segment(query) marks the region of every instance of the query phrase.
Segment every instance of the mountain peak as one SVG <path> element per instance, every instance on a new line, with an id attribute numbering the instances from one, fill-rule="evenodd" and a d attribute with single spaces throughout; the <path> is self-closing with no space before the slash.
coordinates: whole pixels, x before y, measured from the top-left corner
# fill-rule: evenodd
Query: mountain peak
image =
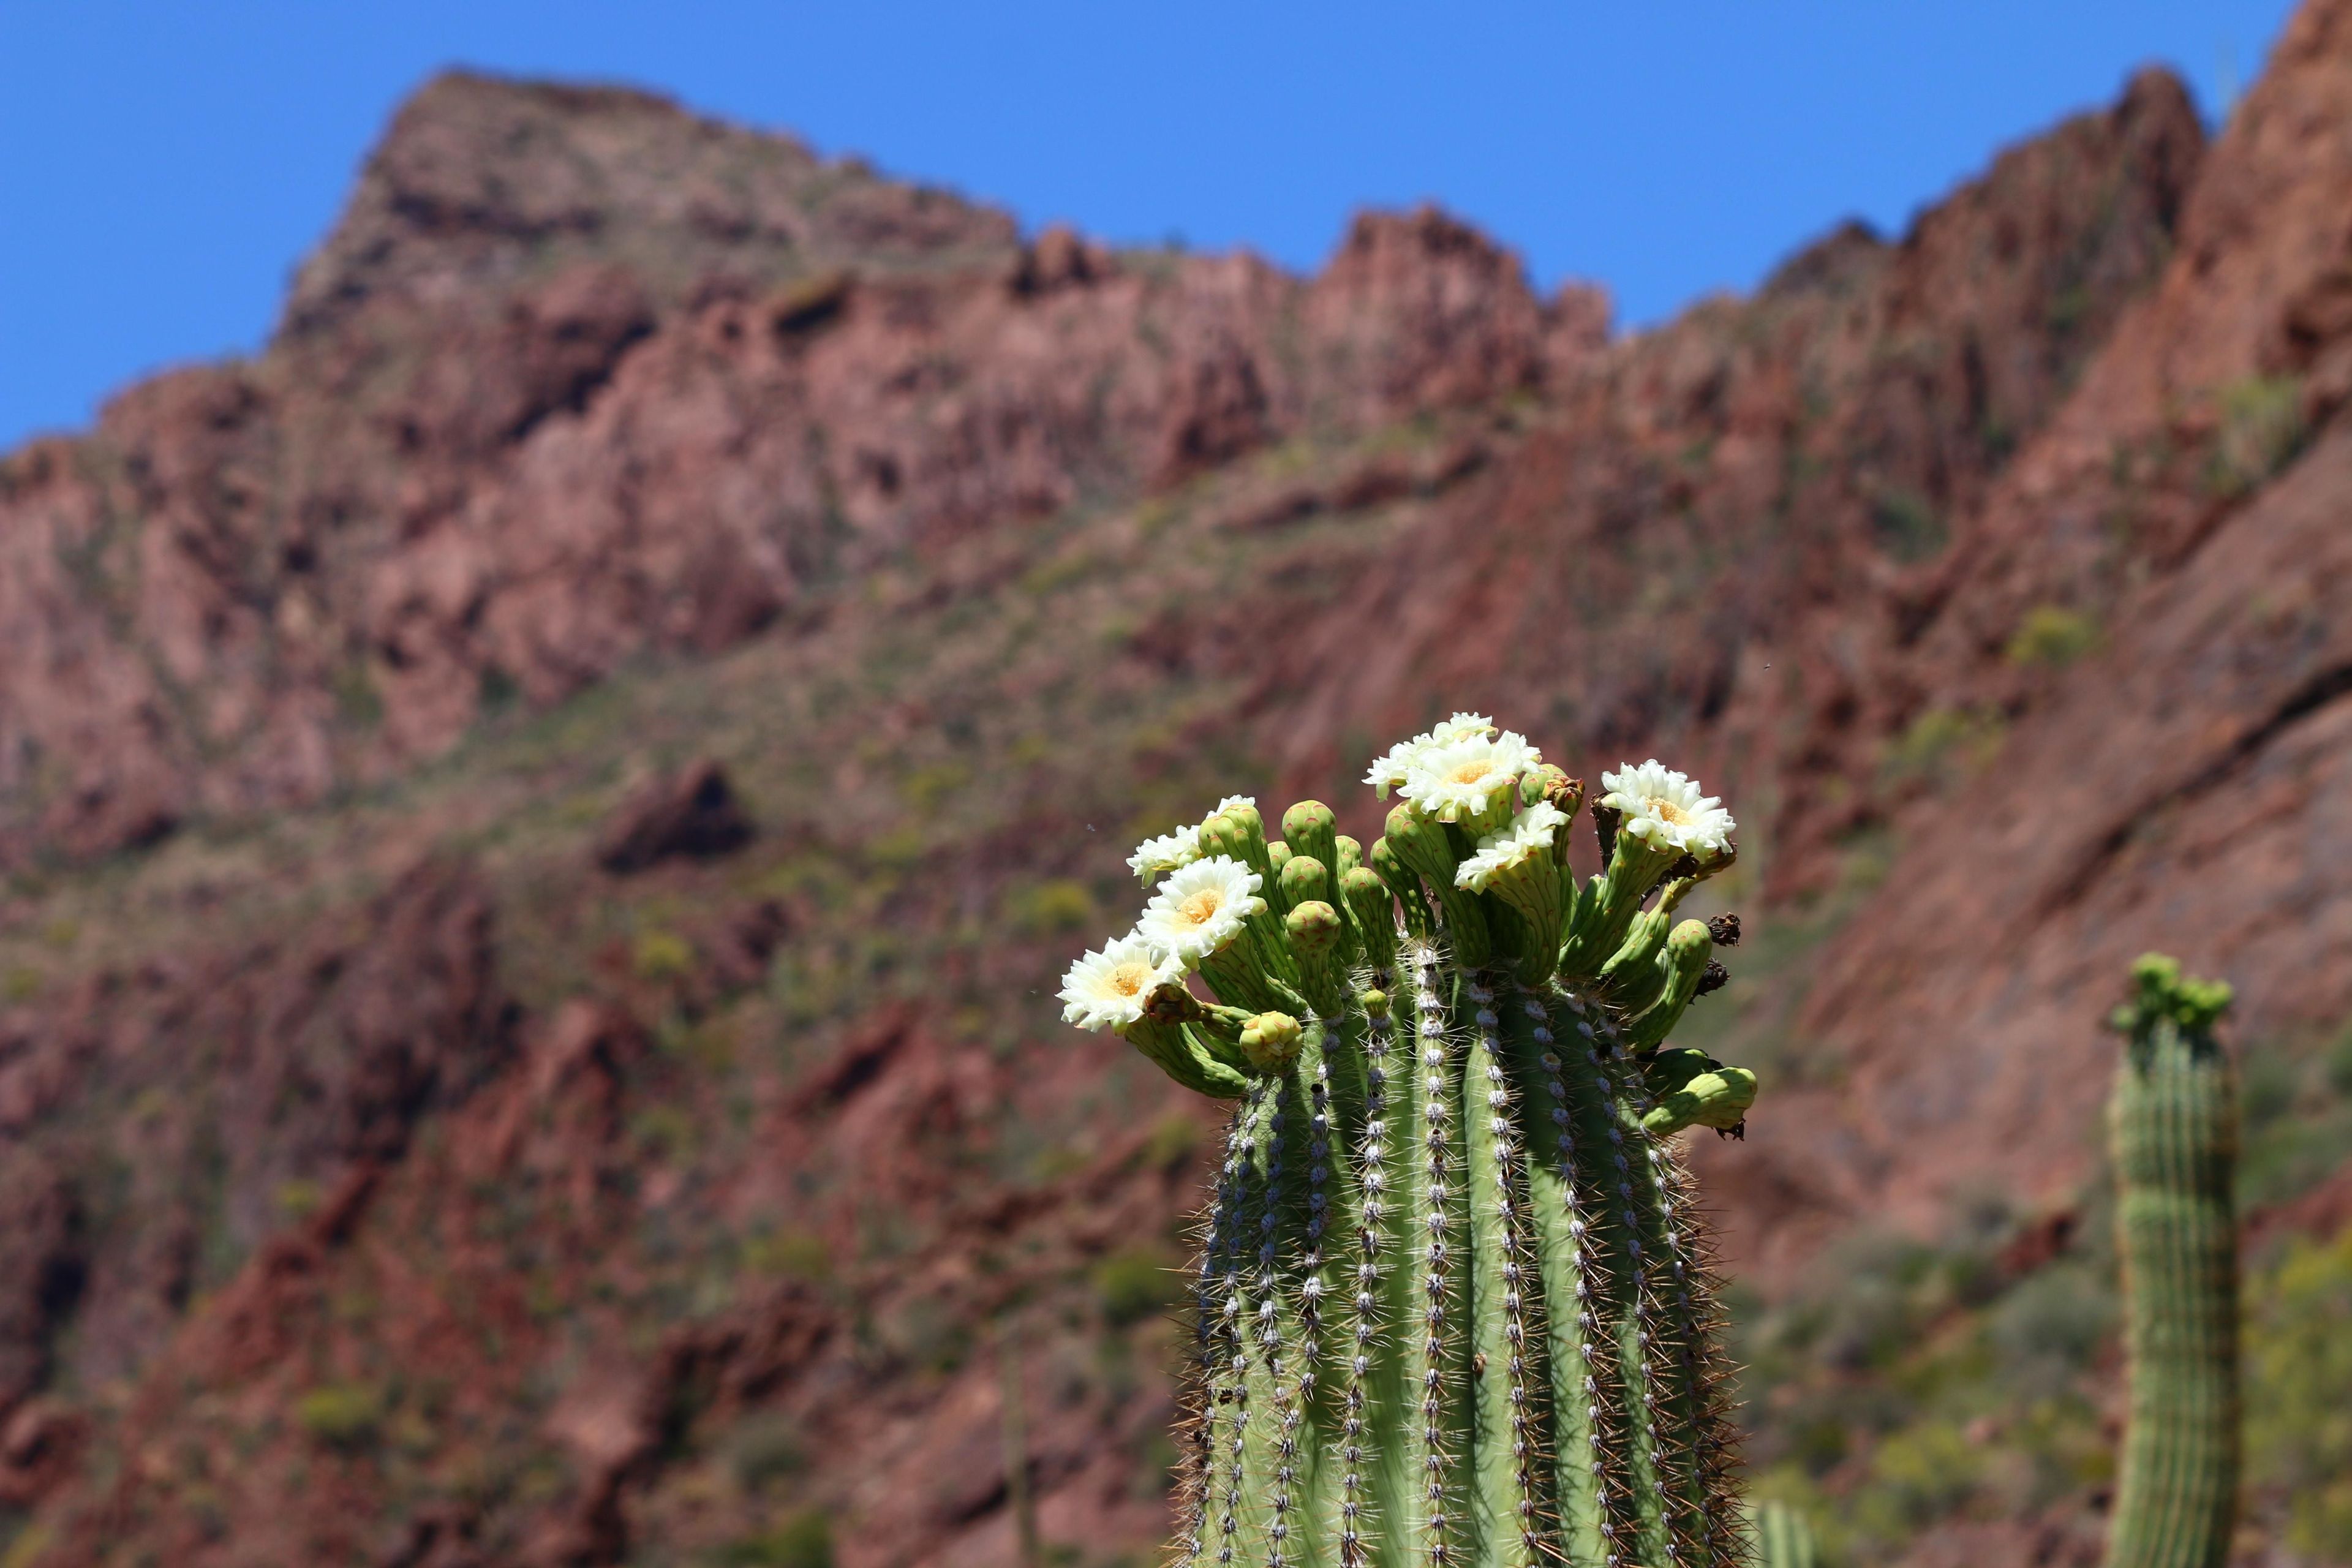
<path id="1" fill-rule="evenodd" d="M 858 159 L 823 160 L 796 138 L 690 113 L 669 99 L 628 87 L 565 85 L 452 70 L 431 79 L 401 106 L 364 165 L 346 211 L 298 274 L 284 321 L 289 333 L 314 331 L 381 296 L 503 290 L 585 259 L 627 263 L 663 298 L 681 298 L 712 277 L 761 285 L 849 263 L 883 269 L 1010 258 L 1018 241 L 1013 218 L 939 189 L 887 180 Z"/>

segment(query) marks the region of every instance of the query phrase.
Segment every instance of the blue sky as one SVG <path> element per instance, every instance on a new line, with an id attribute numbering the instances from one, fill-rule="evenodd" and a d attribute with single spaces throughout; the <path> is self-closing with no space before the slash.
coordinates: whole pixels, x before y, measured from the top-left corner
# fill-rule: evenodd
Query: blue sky
<path id="1" fill-rule="evenodd" d="M 2209 116 L 2255 72 L 2290 8 L 2287 0 L 1747 0 L 1491 2 L 1483 6 L 1192 0 L 1187 5 L 844 0 L 830 5 L 525 0 L 0 0 L 0 448 L 38 429 L 78 426 L 113 389 L 161 364 L 255 350 L 268 333 L 291 266 L 331 224 L 366 149 L 402 95 L 444 64 L 635 83 L 1008 206 L 1030 226 L 1062 218 L 1111 239 L 1253 247 L 1298 268 L 1319 265 L 1353 207 L 1436 199 L 1516 247 L 1543 286 L 1574 276 L 1605 282 L 1627 323 L 1653 321 L 1711 289 L 1749 288 L 1788 251 L 1850 214 L 1891 230 L 2008 142 L 2114 95 L 2135 65 L 2164 60 L 2189 78 Z"/>

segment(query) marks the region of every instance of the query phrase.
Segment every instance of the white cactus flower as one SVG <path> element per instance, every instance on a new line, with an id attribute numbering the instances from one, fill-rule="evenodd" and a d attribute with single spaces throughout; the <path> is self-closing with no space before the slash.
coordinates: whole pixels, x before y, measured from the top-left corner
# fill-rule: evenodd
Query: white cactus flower
<path id="1" fill-rule="evenodd" d="M 1541 753 L 1516 732 L 1505 731 L 1496 737 L 1472 735 L 1424 749 L 1414 759 L 1400 791 L 1424 816 L 1447 823 L 1476 818 L 1488 811 L 1491 799 L 1499 792 L 1512 787 L 1518 777 L 1541 764 Z"/>
<path id="2" fill-rule="evenodd" d="M 1059 997 L 1065 1002 L 1065 1021 L 1087 1029 L 1122 1028 L 1140 1018 L 1153 993 L 1161 984 L 1182 981 L 1187 972 L 1184 963 L 1171 954 L 1164 954 L 1132 932 L 1081 957 L 1069 967 Z"/>
<path id="3" fill-rule="evenodd" d="M 1139 845 L 1127 862 L 1130 869 L 1147 883 L 1200 859 L 1199 826 L 1195 825 L 1181 827 L 1173 832 L 1147 839 Z"/>
<path id="4" fill-rule="evenodd" d="M 1496 874 L 1551 853 L 1558 829 L 1570 819 L 1549 802 L 1538 802 L 1521 812 L 1507 826 L 1478 839 L 1477 851 L 1456 868 L 1455 885 L 1484 892 Z"/>
<path id="5" fill-rule="evenodd" d="M 1385 799 L 1391 788 L 1402 786 L 1409 775 L 1413 761 L 1424 751 L 1462 740 L 1493 735 L 1496 726 L 1486 717 L 1459 710 L 1450 718 L 1433 726 L 1431 730 L 1392 746 L 1387 753 L 1373 763 L 1363 782 L 1374 786 L 1380 797 Z"/>
<path id="6" fill-rule="evenodd" d="M 1719 798 L 1702 795 L 1698 784 L 1683 773 L 1664 768 L 1654 758 L 1636 767 L 1628 764 L 1615 773 L 1604 773 L 1601 779 L 1608 792 L 1598 804 L 1622 814 L 1619 833 L 1634 837 L 1655 849 L 1667 848 L 1710 857 L 1724 851 L 1737 825 L 1729 813 L 1721 809 Z"/>
<path id="7" fill-rule="evenodd" d="M 1191 964 L 1225 946 L 1241 933 L 1247 920 L 1265 906 L 1257 895 L 1263 878 L 1238 860 L 1221 856 L 1198 860 L 1173 872 L 1160 885 L 1143 911 L 1135 934 L 1157 951 Z"/>

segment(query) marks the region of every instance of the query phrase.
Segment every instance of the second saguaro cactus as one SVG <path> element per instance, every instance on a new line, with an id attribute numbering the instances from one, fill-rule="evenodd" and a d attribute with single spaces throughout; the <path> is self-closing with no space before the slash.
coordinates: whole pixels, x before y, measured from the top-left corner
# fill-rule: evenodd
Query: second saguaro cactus
<path id="1" fill-rule="evenodd" d="M 1820 1552 L 1817 1538 L 1807 1516 L 1784 1503 L 1767 1500 L 1752 1509 L 1750 1518 L 1755 1540 L 1751 1568 L 1819 1568 Z"/>
<path id="2" fill-rule="evenodd" d="M 2132 995 L 2111 1020 L 2126 1038 L 2109 1108 L 2110 1149 L 2117 1184 L 2117 1234 L 2126 1289 L 2129 1413 L 2106 1568 L 2219 1568 L 2226 1563 L 2234 1514 L 2239 1458 L 2237 1234 L 2232 1193 L 2238 1137 L 2233 1073 L 2213 1026 L 2232 998 L 2228 984 L 2185 978 L 2173 960 L 2151 953 L 2135 963 Z"/>
<path id="3" fill-rule="evenodd" d="M 1674 921 L 1684 895 L 1732 861 L 1731 817 L 1685 777 L 1652 763 L 1608 775 L 1595 811 L 1605 868 L 1582 881 L 1568 868 L 1568 831 L 1584 791 L 1523 741 L 1475 715 L 1460 715 L 1376 762 L 1369 783 L 1403 797 L 1370 848 L 1342 835 L 1321 803 L 1294 805 L 1272 841 L 1253 801 L 1231 797 L 1199 825 L 1141 845 L 1130 865 L 1157 889 L 1135 931 L 1074 963 L 1062 994 L 1072 1022 L 1118 1032 L 1181 1084 L 1235 1101 L 1195 1280 L 1198 1324 L 1181 1559 L 1196 1566 L 1603 1563 L 1612 1568 L 1728 1568 L 1745 1556 L 1709 1249 L 1673 1136 L 1694 1124 L 1737 1131 L 1756 1090 L 1752 1075 L 1663 1045 L 1692 998 L 1722 981 L 1712 950 L 1737 938 L 1737 921 Z"/>

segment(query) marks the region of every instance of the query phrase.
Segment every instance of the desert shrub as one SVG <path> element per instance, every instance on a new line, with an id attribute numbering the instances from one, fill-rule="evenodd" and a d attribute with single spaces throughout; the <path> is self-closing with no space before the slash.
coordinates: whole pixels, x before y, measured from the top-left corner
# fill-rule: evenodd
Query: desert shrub
<path id="1" fill-rule="evenodd" d="M 2063 668 L 2094 649 L 2099 641 L 2100 628 L 2095 619 L 2082 611 L 2051 603 L 2032 606 L 2023 616 L 2005 648 L 2005 656 L 2011 664 L 2031 668 Z"/>
<path id="2" fill-rule="evenodd" d="M 2307 431 L 2303 418 L 2301 383 L 2294 377 L 2250 376 L 2225 385 L 2220 395 L 2221 421 L 2203 479 L 2209 492 L 2222 499 L 2234 499 L 2253 489 L 2287 465 L 2301 448 Z"/>
<path id="3" fill-rule="evenodd" d="M 1883 771 L 1894 780 L 1916 780 L 1938 785 L 1975 772 L 1990 762 L 2005 736 L 2005 725 L 1998 713 L 1980 710 L 1936 707 L 1923 710 L 1889 745 L 1883 758 Z"/>
<path id="4" fill-rule="evenodd" d="M 2247 1388 L 2245 1430 L 2250 1480 L 2284 1510 L 2287 1542 L 2295 1552 L 2327 1562 L 2352 1561 L 2352 1232 L 2328 1243 L 2297 1242 L 2277 1267 L 2250 1280 L 2246 1321 Z"/>
<path id="5" fill-rule="evenodd" d="M 299 1397 L 295 1408 L 296 1421 L 310 1437 L 325 1446 L 354 1452 L 373 1444 L 382 1426 L 384 1411 L 382 1392 L 370 1384 L 335 1384 L 314 1387 Z"/>
<path id="6" fill-rule="evenodd" d="M 1096 900 L 1084 883 L 1071 879 L 1055 879 L 1017 889 L 1008 900 L 1013 923 L 1022 931 L 1038 934 L 1049 934 L 1083 929 L 1096 917 Z"/>
<path id="7" fill-rule="evenodd" d="M 807 1281 L 819 1281 L 829 1278 L 834 1270 L 830 1247 L 822 1236 L 803 1229 L 787 1228 L 752 1237 L 743 1244 L 744 1263 L 756 1272 Z"/>
<path id="8" fill-rule="evenodd" d="M 1101 1260 L 1093 1270 L 1093 1282 L 1103 1316 L 1113 1327 L 1124 1327 L 1169 1310 L 1178 1288 L 1178 1281 L 1162 1258 L 1147 1249 L 1129 1249 L 1112 1254 Z"/>
<path id="9" fill-rule="evenodd" d="M 652 929 L 640 934 L 634 944 L 632 955 L 634 967 L 641 978 L 656 983 L 688 977 L 695 968 L 695 954 L 692 947 L 686 940 L 673 932 Z"/>
<path id="10" fill-rule="evenodd" d="M 2054 1383 L 2086 1365 L 2116 1327 L 2116 1304 L 2111 1289 L 2084 1264 L 2069 1260 L 2045 1268 L 2019 1284 L 2000 1301 L 1990 1317 L 1990 1334 L 2014 1386 L 2025 1391 Z"/>
<path id="11" fill-rule="evenodd" d="M 1191 1118 L 1180 1112 L 1171 1112 L 1155 1122 L 1145 1145 L 1143 1156 L 1148 1166 L 1166 1170 L 1181 1166 L 1192 1159 L 1200 1143 L 1200 1129 Z"/>
<path id="12" fill-rule="evenodd" d="M 1877 1446 L 1869 1458 L 1869 1487 L 1858 1497 L 1857 1522 L 1866 1533 L 1883 1540 L 1898 1540 L 1954 1512 L 1969 1499 L 1982 1479 L 1987 1458 L 1984 1449 L 1950 1421 L 1927 1421 L 1890 1435 Z"/>
<path id="13" fill-rule="evenodd" d="M 734 1541 L 719 1548 L 710 1560 L 714 1568 L 832 1568 L 834 1551 L 832 1531 L 827 1516 L 814 1510 L 801 1511 L 764 1532 Z"/>
<path id="14" fill-rule="evenodd" d="M 1948 529 L 1934 505 L 1917 491 L 1894 487 L 1879 494 L 1871 503 L 1870 521 L 1873 536 L 1882 552 L 1903 563 L 1917 563 L 1939 553 L 1948 540 Z"/>
<path id="15" fill-rule="evenodd" d="M 737 1479 L 747 1491 L 758 1493 L 806 1468 L 807 1455 L 795 1426 L 781 1415 L 756 1415 L 740 1425 L 728 1442 L 729 1458 Z"/>

